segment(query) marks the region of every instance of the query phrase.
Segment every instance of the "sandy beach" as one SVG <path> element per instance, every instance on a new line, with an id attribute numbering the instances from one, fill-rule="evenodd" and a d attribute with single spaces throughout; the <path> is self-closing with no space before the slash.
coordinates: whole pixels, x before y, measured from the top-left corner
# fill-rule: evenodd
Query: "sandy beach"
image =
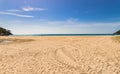
<path id="1" fill-rule="evenodd" d="M 0 74 L 120 74 L 120 43 L 117 42 L 113 40 L 113 36 L 75 36 L 59 36 L 57 37 L 53 36 L 49 37 L 45 36 L 9 36 L 7 37 L 0 37 L 0 39 L 9 39 L 14 41 L 12 42 L 0 43 Z"/>

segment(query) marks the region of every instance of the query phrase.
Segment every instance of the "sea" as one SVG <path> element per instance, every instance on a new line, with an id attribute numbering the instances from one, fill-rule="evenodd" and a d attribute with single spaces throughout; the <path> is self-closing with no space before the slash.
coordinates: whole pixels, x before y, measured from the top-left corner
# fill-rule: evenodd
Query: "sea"
<path id="1" fill-rule="evenodd" d="M 116 36 L 113 34 L 14 34 L 16 35 L 12 35 L 15 36 Z"/>

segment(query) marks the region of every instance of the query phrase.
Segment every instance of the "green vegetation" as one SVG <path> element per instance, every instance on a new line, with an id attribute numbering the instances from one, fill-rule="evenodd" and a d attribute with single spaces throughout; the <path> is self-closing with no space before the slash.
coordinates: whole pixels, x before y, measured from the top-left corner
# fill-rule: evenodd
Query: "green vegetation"
<path id="1" fill-rule="evenodd" d="M 116 35 L 120 35 L 120 30 L 114 33 Z"/>
<path id="2" fill-rule="evenodd" d="M 4 28 L 0 27 L 0 36 L 6 36 L 13 35 L 10 30 L 8 30 Z"/>

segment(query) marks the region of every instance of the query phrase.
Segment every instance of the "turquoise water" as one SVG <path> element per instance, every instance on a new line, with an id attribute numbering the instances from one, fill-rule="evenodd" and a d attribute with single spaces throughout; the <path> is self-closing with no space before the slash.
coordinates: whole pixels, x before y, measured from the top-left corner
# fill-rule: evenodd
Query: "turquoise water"
<path id="1" fill-rule="evenodd" d="M 113 36 L 113 34 L 22 34 L 20 35 L 13 35 L 16 36 Z"/>

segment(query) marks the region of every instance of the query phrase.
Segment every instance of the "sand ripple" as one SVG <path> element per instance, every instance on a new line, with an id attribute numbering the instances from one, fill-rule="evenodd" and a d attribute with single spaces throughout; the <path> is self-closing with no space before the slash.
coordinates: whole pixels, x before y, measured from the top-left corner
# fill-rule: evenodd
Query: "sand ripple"
<path id="1" fill-rule="evenodd" d="M 34 37 L 28 37 L 18 38 L 21 39 L 35 39 L 35 41 L 30 42 L 16 43 L 10 44 L 0 45 L 0 74 L 120 74 L 120 44 L 115 42 L 111 39 L 113 37 L 104 37 L 100 36 L 102 37 Z"/>

